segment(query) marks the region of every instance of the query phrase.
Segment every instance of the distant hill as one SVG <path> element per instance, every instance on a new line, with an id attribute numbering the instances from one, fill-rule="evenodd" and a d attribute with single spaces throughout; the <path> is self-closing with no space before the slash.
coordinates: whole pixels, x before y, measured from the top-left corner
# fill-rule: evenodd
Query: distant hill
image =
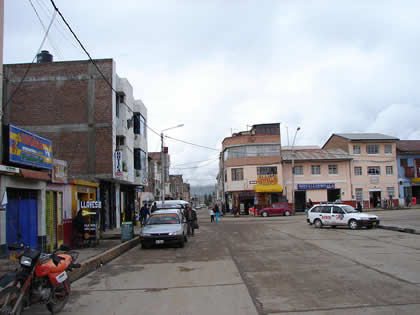
<path id="1" fill-rule="evenodd" d="M 216 193 L 216 189 L 214 185 L 206 185 L 204 186 L 191 186 L 190 189 L 190 194 L 193 198 L 194 195 L 198 196 L 202 196 Z"/>

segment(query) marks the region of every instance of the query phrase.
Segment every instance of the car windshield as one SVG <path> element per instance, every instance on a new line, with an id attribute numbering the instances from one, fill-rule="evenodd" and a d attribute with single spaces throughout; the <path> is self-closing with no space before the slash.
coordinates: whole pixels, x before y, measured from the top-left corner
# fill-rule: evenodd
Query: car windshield
<path id="1" fill-rule="evenodd" d="M 160 214 L 156 215 L 152 215 L 149 219 L 146 224 L 148 225 L 167 224 L 180 224 L 180 220 L 178 215 L 176 214 Z"/>
<path id="2" fill-rule="evenodd" d="M 345 211 L 347 213 L 356 213 L 360 212 L 358 211 L 351 206 L 346 206 L 348 205 L 342 207 Z"/>

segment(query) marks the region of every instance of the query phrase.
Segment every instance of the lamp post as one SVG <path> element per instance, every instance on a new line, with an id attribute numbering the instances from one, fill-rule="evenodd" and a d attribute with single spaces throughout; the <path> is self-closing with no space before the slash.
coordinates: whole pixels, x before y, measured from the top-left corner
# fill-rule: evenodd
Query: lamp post
<path id="1" fill-rule="evenodd" d="M 292 143 L 291 154 L 292 152 L 292 206 L 294 211 L 295 209 L 295 198 L 294 194 L 295 190 L 294 185 L 294 174 L 295 176 L 294 167 L 294 145 L 297 133 L 300 129 L 300 127 L 297 127 Z"/>
<path id="2" fill-rule="evenodd" d="M 164 133 L 162 132 L 169 130 L 181 127 L 185 126 L 183 125 L 185 124 L 180 124 L 178 125 L 173 127 L 167 128 L 161 131 L 161 198 L 162 204 L 164 203 L 165 199 L 165 179 L 164 181 L 165 175 L 166 166 L 165 168 L 164 148 Z"/>

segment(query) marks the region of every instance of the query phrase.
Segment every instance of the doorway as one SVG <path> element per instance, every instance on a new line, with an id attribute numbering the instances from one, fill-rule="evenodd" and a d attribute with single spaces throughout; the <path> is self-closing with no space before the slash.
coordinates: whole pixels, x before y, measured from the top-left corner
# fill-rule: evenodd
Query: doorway
<path id="1" fill-rule="evenodd" d="M 415 197 L 416 199 L 417 204 L 420 204 L 420 186 L 412 186 L 412 197 Z"/>
<path id="2" fill-rule="evenodd" d="M 381 192 L 379 191 L 371 191 L 370 194 L 370 206 L 374 208 L 382 207 L 381 206 Z"/>
<path id="3" fill-rule="evenodd" d="M 330 202 L 334 202 L 338 200 L 341 200 L 341 190 L 339 189 L 328 189 L 327 192 L 327 201 Z"/>
<path id="4" fill-rule="evenodd" d="M 301 191 L 297 190 L 299 191 L 295 191 L 295 211 L 297 212 L 301 212 L 306 210 L 306 191 L 302 190 Z"/>

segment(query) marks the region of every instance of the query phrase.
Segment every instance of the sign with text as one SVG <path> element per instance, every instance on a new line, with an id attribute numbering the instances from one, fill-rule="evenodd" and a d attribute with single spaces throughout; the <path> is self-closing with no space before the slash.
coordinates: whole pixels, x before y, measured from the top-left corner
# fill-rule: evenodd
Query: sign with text
<path id="1" fill-rule="evenodd" d="M 316 190 L 331 189 L 335 189 L 335 184 L 333 183 L 329 183 L 327 184 L 298 184 L 297 187 L 298 190 Z"/>
<path id="2" fill-rule="evenodd" d="M 98 209 L 102 208 L 102 206 L 101 201 L 80 201 L 80 208 L 87 209 Z"/>
<path id="3" fill-rule="evenodd" d="M 257 175 L 257 182 L 258 184 L 267 185 L 271 185 L 278 184 L 278 178 L 277 174 L 265 174 L 263 175 Z"/>
<path id="4" fill-rule="evenodd" d="M 9 125 L 9 162 L 19 164 L 21 164 L 38 168 L 51 169 L 52 167 L 52 145 L 51 141 L 36 135 L 26 130 L 20 128 L 13 125 Z"/>
<path id="5" fill-rule="evenodd" d="M 63 182 L 67 181 L 68 167 L 67 161 L 53 159 L 52 170 L 52 182 L 58 182 L 62 181 Z"/>
<path id="6" fill-rule="evenodd" d="M 121 176 L 122 174 L 122 152 L 120 151 L 115 151 L 114 155 L 115 161 L 115 175 L 117 176 Z"/>

